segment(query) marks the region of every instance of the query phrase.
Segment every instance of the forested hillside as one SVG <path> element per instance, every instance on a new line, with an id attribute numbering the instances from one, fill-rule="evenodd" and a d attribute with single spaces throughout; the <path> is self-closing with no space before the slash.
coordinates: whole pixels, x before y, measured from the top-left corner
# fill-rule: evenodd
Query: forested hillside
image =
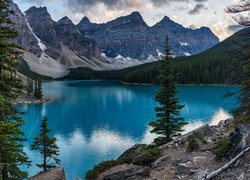
<path id="1" fill-rule="evenodd" d="M 176 68 L 176 72 L 179 73 L 179 83 L 185 84 L 196 83 L 215 84 L 220 83 L 235 84 L 239 83 L 239 75 L 242 70 L 241 60 L 246 57 L 250 57 L 250 28 L 242 30 L 210 49 L 200 54 L 188 57 L 184 57 L 176 58 L 175 62 Z M 157 81 L 159 61 L 155 63 L 147 64 L 145 65 L 127 69 L 122 77 L 123 81 L 127 82 L 148 83 Z"/>
<path id="2" fill-rule="evenodd" d="M 178 82 L 182 84 L 218 84 L 222 83 L 229 84 L 238 84 L 240 79 L 239 75 L 242 70 L 241 60 L 245 57 L 250 56 L 250 28 L 246 28 L 236 33 L 227 39 L 210 49 L 204 52 L 197 55 L 186 57 L 180 57 L 175 59 L 175 67 L 177 73 L 179 73 L 179 77 Z M 160 61 L 146 64 L 128 68 L 122 70 L 114 71 L 94 71 L 86 68 L 72 69 L 70 73 L 64 78 L 68 79 L 112 79 L 121 80 L 125 82 L 134 83 L 156 83 L 158 78 L 159 70 L 158 72 Z"/>

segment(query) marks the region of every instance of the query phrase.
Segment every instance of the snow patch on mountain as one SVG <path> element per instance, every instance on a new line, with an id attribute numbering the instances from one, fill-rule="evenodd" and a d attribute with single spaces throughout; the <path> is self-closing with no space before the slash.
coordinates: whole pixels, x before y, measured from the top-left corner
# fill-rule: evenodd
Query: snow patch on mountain
<path id="1" fill-rule="evenodd" d="M 157 49 L 156 49 L 158 56 L 159 57 L 163 57 L 165 55 Z"/>
<path id="2" fill-rule="evenodd" d="M 26 23 L 29 29 L 32 34 L 36 39 L 38 41 L 38 45 L 43 52 L 46 50 L 46 45 L 45 45 L 41 42 L 40 38 L 37 37 L 33 31 L 33 30 L 30 25 L 27 19 L 25 18 Z"/>
<path id="3" fill-rule="evenodd" d="M 186 56 L 190 56 L 192 55 L 188 52 L 184 52 L 184 55 Z"/>
<path id="4" fill-rule="evenodd" d="M 190 44 L 186 42 L 180 42 L 180 45 L 183 46 L 188 46 Z"/>

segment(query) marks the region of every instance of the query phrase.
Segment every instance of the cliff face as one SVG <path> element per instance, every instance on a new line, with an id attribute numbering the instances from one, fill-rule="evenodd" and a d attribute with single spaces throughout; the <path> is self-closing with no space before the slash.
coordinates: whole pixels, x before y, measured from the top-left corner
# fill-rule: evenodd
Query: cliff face
<path id="1" fill-rule="evenodd" d="M 176 56 L 184 56 L 196 54 L 201 52 L 213 46 L 219 42 L 219 40 L 212 32 L 209 28 L 203 27 L 199 29 L 193 30 L 182 26 L 169 19 L 168 17 L 164 17 L 160 22 L 156 24 L 152 27 L 147 26 L 142 17 L 138 12 L 134 12 L 127 16 L 121 17 L 109 22 L 103 24 L 99 24 L 91 23 L 87 17 L 84 17 L 77 26 L 80 29 L 81 33 L 88 37 L 95 39 L 98 43 L 103 53 L 104 53 L 109 57 L 116 57 L 119 55 L 132 58 L 145 60 L 151 55 L 158 57 L 158 50 L 163 52 L 164 48 L 163 46 L 166 34 L 168 35 L 170 40 L 170 44 L 172 49 L 172 53 Z"/>
<path id="2" fill-rule="evenodd" d="M 36 39 L 33 35 L 31 31 L 29 29 L 27 23 L 23 14 L 16 4 L 12 2 L 9 8 L 12 9 L 15 13 L 15 15 L 10 15 L 11 19 L 15 22 L 14 28 L 18 31 L 19 35 L 17 38 L 13 40 L 13 41 L 26 50 L 31 52 L 34 54 L 39 55 L 41 54 L 41 50 L 38 45 L 38 43 Z"/>
<path id="3" fill-rule="evenodd" d="M 56 22 L 52 20 L 50 15 L 45 7 L 40 8 L 32 7 L 26 11 L 26 17 L 33 31 L 41 40 L 47 47 L 46 51 L 52 58 L 57 59 L 60 57 L 61 53 L 62 45 L 67 47 L 78 55 L 83 56 L 89 58 L 94 57 L 98 57 L 100 56 L 97 44 L 93 39 L 86 38 L 82 35 L 78 29 L 68 17 L 65 17 Z"/>

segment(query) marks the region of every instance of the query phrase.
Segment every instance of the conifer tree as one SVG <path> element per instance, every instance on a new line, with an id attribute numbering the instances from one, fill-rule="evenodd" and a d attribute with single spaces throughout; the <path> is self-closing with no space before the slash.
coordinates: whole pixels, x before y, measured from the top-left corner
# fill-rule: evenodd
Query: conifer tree
<path id="1" fill-rule="evenodd" d="M 42 90 L 42 86 L 41 81 L 38 81 L 37 89 L 38 87 L 37 92 L 37 98 L 41 100 L 43 95 Z"/>
<path id="2" fill-rule="evenodd" d="M 30 95 L 33 93 L 34 89 L 33 85 L 33 81 L 29 79 L 27 79 L 27 94 Z"/>
<path id="3" fill-rule="evenodd" d="M 37 98 L 38 96 L 38 84 L 36 80 L 35 82 L 35 86 L 34 93 L 34 97 Z"/>
<path id="4" fill-rule="evenodd" d="M 177 76 L 174 72 L 174 68 L 173 59 L 171 55 L 168 39 L 166 35 L 164 60 L 161 61 L 160 75 L 159 78 L 160 88 L 155 97 L 159 105 L 155 108 L 157 119 L 158 120 L 148 123 L 153 128 L 151 132 L 160 135 L 153 141 L 157 145 L 161 145 L 170 141 L 175 137 L 179 135 L 182 130 L 182 128 L 186 123 L 183 118 L 179 116 L 180 114 L 180 110 L 185 106 L 179 105 L 179 101 L 176 97 L 177 92 L 176 85 L 177 85 L 176 80 L 176 76 Z"/>
<path id="5" fill-rule="evenodd" d="M 43 95 L 42 92 L 42 86 L 41 81 L 36 81 L 35 84 L 35 89 L 34 94 L 35 98 L 41 100 Z"/>
<path id="6" fill-rule="evenodd" d="M 59 149 L 57 145 L 56 144 L 56 138 L 53 138 L 49 137 L 49 133 L 52 131 L 48 128 L 48 121 L 47 117 L 43 117 L 40 127 L 41 128 L 40 131 L 39 135 L 34 138 L 34 141 L 31 146 L 31 150 L 37 150 L 42 156 L 43 162 L 40 164 L 35 164 L 40 168 L 42 168 L 44 172 L 51 169 L 57 167 L 55 166 L 60 165 L 60 161 L 58 158 L 59 153 Z M 49 162 L 53 159 L 54 163 Z"/>
<path id="7" fill-rule="evenodd" d="M 30 163 L 26 154 L 24 153 L 22 143 L 25 140 L 23 130 L 22 132 L 21 127 L 25 122 L 20 118 L 20 114 L 17 110 L 12 103 L 17 98 L 18 94 L 23 87 L 21 81 L 17 78 L 18 54 L 17 47 L 14 43 L 10 43 L 12 39 L 17 37 L 18 33 L 16 31 L 13 27 L 13 22 L 10 20 L 9 15 L 14 13 L 9 9 L 10 0 L 1 0 L 0 3 L 0 176 L 3 180 L 10 179 L 24 179 L 27 177 L 27 173 L 20 170 L 20 166 L 27 165 L 29 167 Z"/>

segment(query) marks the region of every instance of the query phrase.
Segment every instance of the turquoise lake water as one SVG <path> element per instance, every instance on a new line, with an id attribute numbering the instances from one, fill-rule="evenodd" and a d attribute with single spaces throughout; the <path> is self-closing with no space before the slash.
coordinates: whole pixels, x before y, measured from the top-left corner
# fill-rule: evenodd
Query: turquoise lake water
<path id="1" fill-rule="evenodd" d="M 33 175 L 40 171 L 35 167 L 35 163 L 40 162 L 39 154 L 29 150 L 29 146 L 34 136 L 38 134 L 41 117 L 45 114 L 49 119 L 49 127 L 53 130 L 52 135 L 58 139 L 57 143 L 60 148 L 60 153 L 61 165 L 65 170 L 67 179 L 84 178 L 85 173 L 95 165 L 101 161 L 115 159 L 125 150 L 137 143 L 149 143 L 154 139 L 155 135 L 150 133 L 147 123 L 155 119 L 154 110 L 157 104 L 154 98 L 158 86 L 124 85 L 115 81 L 55 81 L 43 83 L 43 90 L 45 95 L 54 98 L 53 102 L 40 105 L 23 105 L 19 108 L 26 113 L 23 117 L 26 123 L 23 128 L 27 139 L 25 146 L 25 150 L 33 162 L 33 166 L 28 169 L 29 175 Z M 178 86 L 179 92 L 178 96 L 181 102 L 185 107 L 181 112 L 182 116 L 190 123 L 185 128 L 186 132 L 198 127 L 206 123 L 215 124 L 219 122 L 219 120 L 229 118 L 231 110 L 236 106 L 236 99 L 233 97 L 224 99 L 223 96 L 229 91 L 235 91 L 238 87 L 228 86 Z"/>

